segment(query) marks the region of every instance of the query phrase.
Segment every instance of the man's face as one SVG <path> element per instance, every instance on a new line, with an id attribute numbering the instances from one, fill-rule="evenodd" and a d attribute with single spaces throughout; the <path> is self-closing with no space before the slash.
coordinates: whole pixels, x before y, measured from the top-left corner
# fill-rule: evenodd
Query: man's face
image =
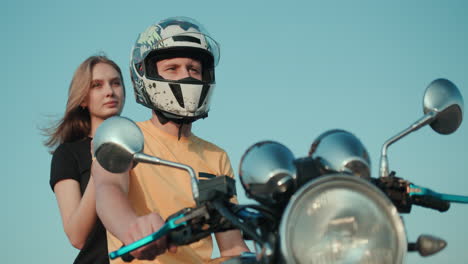
<path id="1" fill-rule="evenodd" d="M 172 59 L 159 60 L 156 64 L 159 75 L 163 78 L 167 80 L 178 80 L 190 77 L 197 79 L 201 81 L 202 79 L 202 65 L 200 61 L 189 58 L 170 58 Z"/>

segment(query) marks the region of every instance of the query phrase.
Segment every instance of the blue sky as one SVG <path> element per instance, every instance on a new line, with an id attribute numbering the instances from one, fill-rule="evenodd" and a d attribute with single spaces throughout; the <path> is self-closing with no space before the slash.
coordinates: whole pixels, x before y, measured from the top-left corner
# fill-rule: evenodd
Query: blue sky
<path id="1" fill-rule="evenodd" d="M 170 16 L 182 15 L 192 17 L 204 24 L 221 46 L 221 60 L 216 70 L 217 85 L 209 118 L 194 124 L 194 133 L 227 149 L 237 174 L 240 157 L 249 146 L 261 140 L 272 139 L 287 145 L 297 157 L 305 156 L 312 141 L 327 129 L 340 128 L 352 132 L 365 144 L 371 156 L 374 176 L 376 175 L 380 149 L 384 141 L 410 125 L 422 115 L 422 98 L 425 88 L 432 80 L 443 77 L 454 82 L 468 101 L 468 2 L 424 0 L 403 1 L 218 1 L 56 1 L 7 0 L 3 2 L 0 14 L 2 32 L 0 72 L 3 82 L 1 101 L 2 123 L 2 144 L 7 146 L 1 154 L 4 169 L 2 198 L 4 202 L 1 224 L 3 237 L 0 243 L 8 263 L 70 263 L 76 254 L 63 232 L 55 198 L 48 184 L 51 157 L 42 143 L 44 139 L 38 130 L 64 113 L 68 86 L 75 69 L 86 57 L 102 51 L 117 62 L 123 70 L 128 95 L 123 115 L 138 121 L 150 118 L 149 110 L 135 103 L 128 73 L 129 53 L 138 33 L 154 22 Z M 465 121 L 456 133 L 442 137 L 426 127 L 391 146 L 389 150 L 390 168 L 400 176 L 438 191 L 468 195 L 468 125 Z M 408 256 L 407 263 L 456 263 L 468 259 L 468 225 L 468 206 L 452 205 L 451 210 L 443 214 L 423 208 L 413 208 L 412 214 L 404 216 L 409 241 L 414 241 L 419 234 L 428 233 L 448 240 L 448 247 L 436 256 L 424 259 L 414 254 Z M 247 201 L 239 185 L 240 202 Z"/>

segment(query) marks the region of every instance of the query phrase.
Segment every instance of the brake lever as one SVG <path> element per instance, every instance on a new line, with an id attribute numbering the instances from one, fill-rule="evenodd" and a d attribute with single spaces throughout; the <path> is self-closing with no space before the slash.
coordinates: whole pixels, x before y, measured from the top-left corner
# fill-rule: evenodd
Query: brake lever
<path id="1" fill-rule="evenodd" d="M 440 193 L 434 191 L 428 188 L 422 187 L 414 184 L 410 184 L 409 187 L 408 194 L 411 196 L 422 196 L 424 195 L 433 197 L 447 202 L 460 203 L 468 203 L 468 196 L 455 195 Z"/>
<path id="2" fill-rule="evenodd" d="M 174 222 L 177 224 L 182 223 L 180 222 L 185 222 L 185 224 L 188 224 L 188 222 L 196 218 L 202 217 L 205 218 L 209 218 L 209 214 L 207 209 L 206 206 L 201 206 L 203 207 L 193 208 L 187 208 L 183 210 L 191 210 L 189 211 L 184 211 L 184 212 L 181 216 L 183 217 L 179 217 L 175 216 L 176 221 Z"/>
<path id="3" fill-rule="evenodd" d="M 123 247 L 118 250 L 114 251 L 109 254 L 110 259 L 114 259 L 122 256 L 128 253 L 159 239 L 168 234 L 172 231 L 182 226 L 187 225 L 189 221 L 195 218 L 202 216 L 206 216 L 208 212 L 205 207 L 201 207 L 188 212 L 177 215 L 170 219 L 157 231 L 143 238 Z"/>
<path id="4" fill-rule="evenodd" d="M 183 225 L 186 225 L 187 221 L 180 221 L 185 215 L 183 214 L 172 219 L 167 222 L 157 231 L 143 238 L 110 253 L 109 255 L 110 259 L 114 259 L 122 256 L 128 253 L 146 245 L 161 238 L 172 230 L 177 228 Z"/>

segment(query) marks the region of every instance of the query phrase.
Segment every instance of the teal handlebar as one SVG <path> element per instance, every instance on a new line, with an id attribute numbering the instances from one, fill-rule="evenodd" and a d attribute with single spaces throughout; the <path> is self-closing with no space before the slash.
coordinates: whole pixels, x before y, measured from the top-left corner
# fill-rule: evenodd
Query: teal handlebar
<path id="1" fill-rule="evenodd" d="M 128 253 L 146 245 L 161 238 L 172 230 L 180 226 L 188 224 L 186 221 L 182 221 L 179 223 L 175 223 L 186 215 L 182 214 L 174 218 L 165 223 L 159 230 L 143 238 L 121 248 L 115 251 L 109 253 L 110 259 L 114 259 L 122 256 Z"/>
<path id="2" fill-rule="evenodd" d="M 439 193 L 432 190 L 428 188 L 422 187 L 414 184 L 410 184 L 410 189 L 409 194 L 410 196 L 419 195 L 426 195 L 434 197 L 444 201 L 455 203 L 468 203 L 468 196 L 455 195 Z"/>

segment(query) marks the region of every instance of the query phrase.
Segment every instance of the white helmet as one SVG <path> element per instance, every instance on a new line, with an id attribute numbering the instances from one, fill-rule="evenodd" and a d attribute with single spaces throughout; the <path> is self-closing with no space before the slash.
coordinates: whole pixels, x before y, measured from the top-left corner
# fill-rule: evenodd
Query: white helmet
<path id="1" fill-rule="evenodd" d="M 131 77 L 137 102 L 155 111 L 158 115 L 162 114 L 165 119 L 179 123 L 189 123 L 201 118 L 205 118 L 209 110 L 211 96 L 215 86 L 215 73 L 214 68 L 219 60 L 219 44 L 209 36 L 207 31 L 195 20 L 185 17 L 173 17 L 161 21 L 149 27 L 139 35 L 131 53 L 130 68 Z M 191 78 L 187 78 L 180 80 L 167 80 L 159 76 L 156 65 L 156 61 L 178 57 L 186 57 L 198 60 L 202 63 L 203 71 L 201 81 Z"/>

